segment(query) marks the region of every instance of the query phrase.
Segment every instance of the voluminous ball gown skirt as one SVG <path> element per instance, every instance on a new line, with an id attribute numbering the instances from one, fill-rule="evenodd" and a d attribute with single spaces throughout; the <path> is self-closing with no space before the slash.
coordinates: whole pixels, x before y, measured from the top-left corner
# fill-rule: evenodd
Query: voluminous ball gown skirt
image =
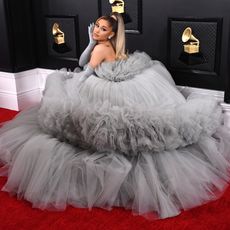
<path id="1" fill-rule="evenodd" d="M 72 73 L 64 71 L 57 71 L 48 77 L 41 105 L 21 113 L 13 120 L 4 125 L 0 130 L 0 158 L 4 165 L 1 169 L 1 175 L 7 175 L 8 179 L 2 190 L 14 194 L 31 202 L 33 206 L 42 209 L 54 209 L 63 210 L 68 205 L 87 208 L 98 207 L 109 209 L 113 207 L 123 207 L 132 210 L 134 214 L 143 215 L 148 218 L 164 218 L 174 216 L 185 210 L 217 198 L 224 190 L 229 180 L 230 135 L 222 125 L 222 117 L 221 108 L 213 98 L 185 98 L 176 88 L 171 76 L 160 62 L 152 61 L 147 54 L 136 52 L 126 60 L 102 63 L 85 82 L 78 82 L 83 73 Z"/>

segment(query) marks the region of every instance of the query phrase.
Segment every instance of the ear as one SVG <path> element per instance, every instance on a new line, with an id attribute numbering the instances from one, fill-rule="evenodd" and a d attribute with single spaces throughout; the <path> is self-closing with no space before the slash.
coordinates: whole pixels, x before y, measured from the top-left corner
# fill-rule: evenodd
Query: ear
<path id="1" fill-rule="evenodd" d="M 109 36 L 111 40 L 112 36 L 113 38 L 115 34 L 114 32 L 111 32 Z"/>

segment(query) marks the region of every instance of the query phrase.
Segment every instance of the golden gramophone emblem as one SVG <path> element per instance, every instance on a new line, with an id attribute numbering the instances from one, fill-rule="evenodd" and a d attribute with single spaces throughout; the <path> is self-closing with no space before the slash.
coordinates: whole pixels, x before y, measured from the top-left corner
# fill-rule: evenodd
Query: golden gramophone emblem
<path id="1" fill-rule="evenodd" d="M 65 40 L 65 36 L 64 32 L 60 29 L 60 25 L 59 24 L 55 22 L 52 27 L 52 34 L 54 39 L 53 46 L 52 45 L 53 50 L 57 52 L 58 53 L 65 53 L 70 51 L 71 50 L 69 46 L 66 44 Z"/>
<path id="2" fill-rule="evenodd" d="M 59 25 L 58 23 L 54 23 L 52 29 L 52 33 L 54 37 L 54 42 L 59 45 L 65 43 L 65 37 L 64 32 L 60 30 Z"/>
<path id="3" fill-rule="evenodd" d="M 184 45 L 184 52 L 188 53 L 189 54 L 199 53 L 200 42 L 199 41 L 192 33 L 192 29 L 189 27 L 187 27 L 183 32 L 182 36 L 182 40 L 185 44 Z"/>
<path id="4" fill-rule="evenodd" d="M 186 27 L 188 28 L 185 28 L 182 34 L 182 41 L 184 42 L 183 49 L 183 50 L 180 55 L 179 58 L 180 61 L 187 65 L 199 65 L 204 63 L 207 62 L 207 61 L 203 54 L 200 50 L 200 41 L 192 34 L 192 30 L 191 27 Z"/>
<path id="5" fill-rule="evenodd" d="M 126 8 L 125 6 L 125 2 L 122 0 L 109 0 L 109 2 L 111 6 L 112 11 L 113 13 L 116 12 L 120 14 L 121 14 L 121 15 L 123 19 L 125 24 L 132 22 L 132 20 L 130 16 L 126 11 L 125 8 Z"/>
<path id="6" fill-rule="evenodd" d="M 112 8 L 112 12 L 123 13 L 125 12 L 125 4 L 123 0 L 109 0 L 110 3 Z"/>

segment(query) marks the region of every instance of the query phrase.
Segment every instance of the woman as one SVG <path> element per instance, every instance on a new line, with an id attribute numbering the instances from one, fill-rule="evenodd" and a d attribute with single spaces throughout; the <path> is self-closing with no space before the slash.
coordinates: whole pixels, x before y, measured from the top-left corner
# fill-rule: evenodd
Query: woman
<path id="1" fill-rule="evenodd" d="M 110 16 L 103 16 L 96 20 L 95 27 L 92 23 L 88 28 L 89 38 L 89 44 L 85 50 L 82 54 L 79 60 L 79 66 L 83 66 L 89 62 L 89 65 L 88 65 L 84 75 L 80 80 L 80 81 L 85 79 L 92 74 L 97 66 L 103 62 L 109 62 L 117 60 L 121 60 L 127 58 L 125 51 L 125 33 L 123 19 L 118 13 L 114 13 Z"/>
<path id="2" fill-rule="evenodd" d="M 68 204 L 78 207 L 99 207 L 110 209 L 115 206 L 130 209 L 136 214 L 143 215 L 148 218 L 165 218 L 177 215 L 181 210 L 191 208 L 213 199 L 223 192 L 229 180 L 229 166 L 230 138 L 225 129 L 221 124 L 222 118 L 221 109 L 213 99 L 190 98 L 186 100 L 177 90 L 170 75 L 162 64 L 156 61 L 152 61 L 148 55 L 144 53 L 136 52 L 127 56 L 124 43 L 124 27 L 121 17 L 117 14 L 110 16 L 102 17 L 97 20 L 94 27 L 89 26 L 90 42 L 79 61 L 79 65 L 84 66 L 84 71 L 77 73 L 68 73 L 64 71 L 57 71 L 48 77 L 41 105 L 26 112 L 20 113 L 18 117 L 4 126 L 0 131 L 0 158 L 5 164 L 0 173 L 8 176 L 8 181 L 2 189 L 30 201 L 36 207 L 43 209 L 55 208 L 64 210 Z"/>

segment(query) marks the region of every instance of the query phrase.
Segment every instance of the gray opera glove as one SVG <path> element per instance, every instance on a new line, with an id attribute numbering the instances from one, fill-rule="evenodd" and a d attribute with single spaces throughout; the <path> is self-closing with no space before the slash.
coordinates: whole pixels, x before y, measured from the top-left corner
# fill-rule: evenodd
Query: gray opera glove
<path id="1" fill-rule="evenodd" d="M 92 68 L 89 64 L 86 69 L 83 71 L 83 75 L 79 78 L 79 82 L 84 82 L 88 77 L 94 73 L 94 68 Z"/>
<path id="2" fill-rule="evenodd" d="M 89 43 L 88 45 L 84 51 L 81 55 L 79 61 L 79 66 L 83 67 L 83 66 L 89 62 L 91 53 L 95 46 L 97 42 L 93 39 L 92 35 L 94 26 L 94 23 L 91 23 L 88 27 Z"/>

